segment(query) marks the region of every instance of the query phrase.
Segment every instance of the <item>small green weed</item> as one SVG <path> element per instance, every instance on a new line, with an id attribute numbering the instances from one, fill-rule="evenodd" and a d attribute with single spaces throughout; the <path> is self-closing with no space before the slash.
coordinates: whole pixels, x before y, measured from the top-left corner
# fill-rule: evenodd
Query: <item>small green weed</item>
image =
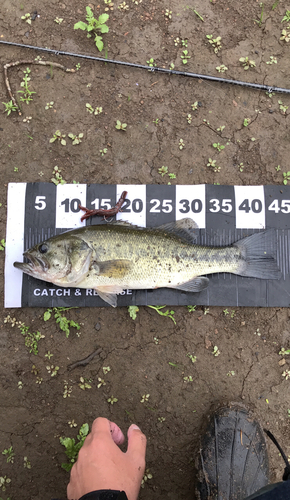
<path id="1" fill-rule="evenodd" d="M 118 9 L 121 10 L 126 11 L 124 10 L 129 10 L 129 5 L 125 3 L 127 2 L 123 1 L 120 5 L 119 3 Z"/>
<path id="2" fill-rule="evenodd" d="M 53 107 L 54 103 L 54 101 L 50 101 L 52 102 L 48 102 L 45 107 L 45 110 L 51 109 Z"/>
<path id="3" fill-rule="evenodd" d="M 150 468 L 146 469 L 143 477 L 141 483 L 141 488 L 144 488 L 145 487 L 145 483 L 149 480 L 153 478 L 153 476 L 150 472 Z"/>
<path id="4" fill-rule="evenodd" d="M 23 464 L 24 468 L 31 469 L 31 463 L 28 459 L 28 457 L 24 456 L 24 459 Z"/>
<path id="5" fill-rule="evenodd" d="M 107 402 L 111 404 L 112 405 L 117 402 L 118 402 L 118 401 L 117 397 L 116 399 L 113 395 L 107 399 Z"/>
<path id="6" fill-rule="evenodd" d="M 220 172 L 221 168 L 220 166 L 216 165 L 216 160 L 214 160 L 210 158 L 208 160 L 207 166 L 211 167 L 215 173 L 216 173 Z"/>
<path id="7" fill-rule="evenodd" d="M 288 370 L 286 370 L 282 373 L 282 377 L 286 377 L 285 378 L 287 381 L 290 377 L 290 370 L 286 369 Z"/>
<path id="8" fill-rule="evenodd" d="M 90 383 L 93 381 L 91 379 L 83 378 L 85 377 L 80 377 L 80 381 L 78 385 L 79 385 L 80 389 L 84 390 L 89 389 L 93 388 L 92 387 Z"/>
<path id="9" fill-rule="evenodd" d="M 169 19 L 173 18 L 172 17 L 172 11 L 168 9 L 166 9 L 165 12 L 165 17 L 167 17 Z"/>
<path id="10" fill-rule="evenodd" d="M 157 66 L 157 65 L 154 60 L 154 58 L 150 58 L 150 59 L 146 61 L 148 65 L 148 66 L 152 67 Z"/>
<path id="11" fill-rule="evenodd" d="M 192 115 L 191 114 L 187 114 L 187 121 L 190 125 L 192 121 Z"/>
<path id="12" fill-rule="evenodd" d="M 188 353 L 187 352 L 187 357 L 189 357 L 189 358 L 192 362 L 194 365 L 195 361 L 196 363 L 197 357 L 192 354 Z"/>
<path id="13" fill-rule="evenodd" d="M 198 109 L 198 101 L 195 101 L 191 106 L 193 111 L 194 111 Z"/>
<path id="14" fill-rule="evenodd" d="M 116 126 L 115 128 L 119 130 L 126 131 L 127 125 L 126 123 L 122 123 L 118 120 L 117 119 Z"/>
<path id="15" fill-rule="evenodd" d="M 96 46 L 100 52 L 103 50 L 103 43 L 102 36 L 95 32 L 99 32 L 103 34 L 109 32 L 109 27 L 104 23 L 109 19 L 109 15 L 105 13 L 99 16 L 98 20 L 94 18 L 94 14 L 88 5 L 86 8 L 86 20 L 88 24 L 84 23 L 85 22 L 80 21 L 74 25 L 74 29 L 80 29 L 87 32 L 87 36 L 89 39 L 92 35 L 92 32 L 94 32 L 95 38 L 95 42 Z"/>
<path id="16" fill-rule="evenodd" d="M 185 146 L 185 144 L 182 138 L 181 140 L 180 138 L 179 143 L 179 149 L 182 150 Z"/>
<path id="17" fill-rule="evenodd" d="M 243 122 L 243 126 L 246 127 L 248 126 L 250 122 L 250 118 L 245 118 Z"/>
<path id="18" fill-rule="evenodd" d="M 60 170 L 58 166 L 55 166 L 52 173 L 54 177 L 51 178 L 51 180 L 55 185 L 62 184 L 66 184 L 66 182 L 63 178 L 61 174 L 61 168 Z"/>
<path id="19" fill-rule="evenodd" d="M 287 21 L 285 22 L 290 22 L 290 10 L 286 10 L 286 12 L 281 22 L 281 23 Z"/>
<path id="20" fill-rule="evenodd" d="M 7 486 L 11 483 L 11 479 L 9 478 L 5 475 L 4 477 L 0 476 L 0 487 L 3 492 L 7 491 L 6 490 L 6 486 Z"/>
<path id="21" fill-rule="evenodd" d="M 212 354 L 216 357 L 220 355 L 220 352 L 217 346 L 214 346 L 214 350 L 213 348 Z"/>
<path id="22" fill-rule="evenodd" d="M 193 9 L 193 11 L 200 20 L 204 22 L 204 20 L 202 16 L 198 13 L 196 9 Z"/>
<path id="23" fill-rule="evenodd" d="M 270 56 L 270 60 L 265 63 L 268 65 L 277 64 L 277 58 L 273 56 Z"/>
<path id="24" fill-rule="evenodd" d="M 137 306 L 128 306 L 128 310 L 130 317 L 134 320 L 136 319 L 138 311 L 139 311 L 139 307 Z"/>
<path id="25" fill-rule="evenodd" d="M 54 20 L 55 23 L 60 24 L 63 22 L 63 18 L 58 17 L 57 16 Z"/>
<path id="26" fill-rule="evenodd" d="M 8 463 L 12 463 L 13 465 L 14 461 L 15 453 L 14 454 L 13 448 L 11 445 L 9 448 L 5 449 L 4 450 L 2 453 L 6 458 L 6 462 Z"/>
<path id="27" fill-rule="evenodd" d="M 76 322 L 73 320 L 68 320 L 64 315 L 63 317 L 61 313 L 75 308 L 76 307 L 55 307 L 51 309 L 49 308 L 44 314 L 44 321 L 48 321 L 53 313 L 57 324 L 59 324 L 61 330 L 65 332 L 67 339 L 69 336 L 70 332 L 70 328 L 72 327 L 77 329 L 77 331 L 80 330 L 80 325 Z"/>
<path id="28" fill-rule="evenodd" d="M 187 48 L 188 42 L 188 40 L 186 39 L 181 39 L 181 42 L 182 46 Z"/>
<path id="29" fill-rule="evenodd" d="M 26 323 L 19 321 L 17 321 L 15 317 L 12 317 L 8 314 L 4 319 L 4 323 L 9 323 L 12 327 L 17 326 L 20 330 L 21 334 L 25 337 L 25 345 L 29 348 L 29 352 L 34 354 L 37 355 L 38 353 L 38 343 L 40 339 L 46 337 L 43 335 L 38 331 L 34 333 L 29 332 L 29 327 L 24 324 Z"/>
<path id="30" fill-rule="evenodd" d="M 75 135 L 71 133 L 69 133 L 68 136 L 72 141 L 72 145 L 77 145 L 81 143 L 82 142 L 81 139 L 82 139 L 84 135 L 83 133 L 79 133 L 78 135 Z"/>
<path id="31" fill-rule="evenodd" d="M 20 330 L 21 334 L 25 337 L 25 346 L 28 347 L 30 353 L 32 353 L 35 355 L 39 354 L 38 353 L 38 341 L 46 336 L 42 335 L 38 330 L 36 333 L 32 333 L 29 331 L 29 327 L 24 324 L 26 323 L 21 323 L 17 325 Z"/>
<path id="32" fill-rule="evenodd" d="M 4 104 L 5 108 L 5 111 L 4 109 L 3 113 L 7 112 L 7 116 L 9 116 L 10 115 L 12 111 L 17 111 L 17 107 L 13 104 L 12 100 L 6 103 L 4 102 L 1 103 Z"/>
<path id="33" fill-rule="evenodd" d="M 283 184 L 286 185 L 288 184 L 288 181 L 290 181 L 290 171 L 286 172 L 283 172 Z"/>
<path id="34" fill-rule="evenodd" d="M 0 251 L 4 251 L 6 243 L 5 244 L 5 239 L 1 239 L 0 244 Z"/>
<path id="35" fill-rule="evenodd" d="M 288 106 L 284 105 L 283 104 L 282 100 L 278 100 L 279 108 L 282 113 L 283 114 L 285 115 L 288 108 Z"/>
<path id="36" fill-rule="evenodd" d="M 61 134 L 60 130 L 56 130 L 52 138 L 50 138 L 49 142 L 52 143 L 58 140 L 60 141 L 61 145 L 65 146 L 66 144 L 66 139 L 65 141 L 66 134 Z"/>
<path id="37" fill-rule="evenodd" d="M 290 26 L 287 26 L 287 29 L 283 29 L 281 33 L 280 40 L 284 40 L 285 42 L 289 42 L 290 40 L 290 32 L 289 30 Z"/>
<path id="38" fill-rule="evenodd" d="M 227 71 L 229 69 L 223 64 L 221 65 L 216 67 L 216 69 L 219 73 L 223 73 Z"/>
<path id="39" fill-rule="evenodd" d="M 23 80 L 20 85 L 25 90 L 16 91 L 21 94 L 20 99 L 21 101 L 27 103 L 25 104 L 29 104 L 29 102 L 33 100 L 32 95 L 36 93 L 36 92 L 31 91 L 29 87 L 29 83 L 31 79 L 29 75 L 32 71 L 27 67 L 24 71 L 23 70 L 24 74 Z"/>
<path id="40" fill-rule="evenodd" d="M 189 312 L 193 312 L 196 311 L 196 307 L 198 306 L 194 305 L 188 305 L 187 308 Z"/>
<path id="41" fill-rule="evenodd" d="M 28 23 L 30 26 L 31 24 L 31 14 L 29 13 L 24 14 L 26 15 L 21 16 L 21 19 Z"/>
<path id="42" fill-rule="evenodd" d="M 248 56 L 246 57 L 241 57 L 239 60 L 244 68 L 244 70 L 248 70 L 250 68 L 256 67 L 256 64 L 254 60 L 249 60 Z"/>
<path id="43" fill-rule="evenodd" d="M 148 402 L 150 395 L 151 394 L 145 394 L 141 396 L 141 398 L 140 403 Z"/>
<path id="44" fill-rule="evenodd" d="M 290 349 L 288 349 L 286 350 L 283 346 L 279 352 L 279 355 L 285 356 L 283 355 L 289 355 L 290 353 Z"/>
<path id="45" fill-rule="evenodd" d="M 184 64 L 187 64 L 189 58 L 190 60 L 191 56 L 189 54 L 187 49 L 185 49 L 182 53 L 182 55 L 180 56 L 182 60 L 183 65 Z"/>
<path id="46" fill-rule="evenodd" d="M 101 154 L 101 156 L 103 156 L 107 153 L 108 149 L 106 148 L 102 148 L 104 149 L 99 150 Z"/>
<path id="47" fill-rule="evenodd" d="M 64 437 L 60 437 L 60 442 L 65 448 L 65 453 L 69 460 L 69 463 L 62 463 L 61 467 L 69 473 L 73 465 L 77 459 L 79 451 L 83 445 L 85 439 L 89 432 L 89 425 L 86 423 L 80 427 L 79 433 L 77 436 L 77 443 L 74 438 Z"/>
<path id="48" fill-rule="evenodd" d="M 59 366 L 51 365 L 47 365 L 46 368 L 48 372 L 51 376 L 51 377 L 55 377 L 58 373 L 59 369 Z"/>
<path id="49" fill-rule="evenodd" d="M 163 306 L 153 306 L 149 305 L 148 307 L 149 307 L 155 310 L 158 314 L 162 316 L 169 317 L 174 323 L 176 326 L 176 321 L 173 316 L 176 313 L 172 310 L 170 311 L 168 310 L 164 312 L 160 310 L 166 307 L 165 305 Z"/>
<path id="50" fill-rule="evenodd" d="M 86 103 L 86 107 L 88 112 L 91 114 L 99 115 L 100 114 L 103 112 L 103 108 L 101 107 L 96 107 L 95 109 L 90 105 L 92 104 Z"/>
<path id="51" fill-rule="evenodd" d="M 215 38 L 213 38 L 213 35 L 206 35 L 206 39 L 207 38 L 209 43 L 212 45 L 214 52 L 215 53 L 217 54 L 222 47 L 221 42 L 221 37 L 219 36 Z"/>
<path id="52" fill-rule="evenodd" d="M 225 148 L 225 146 L 220 144 L 221 143 L 213 143 L 212 146 L 220 152 L 221 151 Z"/>
<path id="53" fill-rule="evenodd" d="M 244 165 L 242 161 L 238 166 L 239 171 L 242 173 L 244 169 Z"/>
<path id="54" fill-rule="evenodd" d="M 260 5 L 262 8 L 260 18 L 259 20 L 254 20 L 258 25 L 260 28 L 263 20 L 264 6 L 263 2 L 262 4 L 261 2 Z"/>

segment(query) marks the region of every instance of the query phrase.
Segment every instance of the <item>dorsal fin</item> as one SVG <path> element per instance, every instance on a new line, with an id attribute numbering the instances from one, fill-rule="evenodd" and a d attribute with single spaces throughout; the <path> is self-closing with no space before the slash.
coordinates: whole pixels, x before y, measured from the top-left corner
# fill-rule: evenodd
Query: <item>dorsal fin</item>
<path id="1" fill-rule="evenodd" d="M 164 224 L 156 228 L 157 230 L 161 230 L 175 235 L 185 240 L 190 243 L 195 243 L 198 236 L 197 232 L 198 226 L 192 219 L 188 218 L 184 218 L 177 221 L 169 223 Z"/>

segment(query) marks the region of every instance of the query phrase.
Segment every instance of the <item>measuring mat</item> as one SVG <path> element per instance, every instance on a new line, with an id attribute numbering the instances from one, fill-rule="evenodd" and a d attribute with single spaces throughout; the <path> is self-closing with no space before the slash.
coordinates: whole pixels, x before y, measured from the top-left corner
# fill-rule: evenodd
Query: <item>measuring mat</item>
<path id="1" fill-rule="evenodd" d="M 83 222 L 79 222 L 84 212 L 79 209 L 79 205 L 92 209 L 108 209 L 113 208 L 124 190 L 129 192 L 120 212 L 116 216 L 116 220 L 124 220 L 143 227 L 155 227 L 187 217 L 191 218 L 198 224 L 197 245 L 228 246 L 240 239 L 262 230 L 273 228 L 273 236 L 277 241 L 277 264 L 281 271 L 281 280 L 266 280 L 244 277 L 226 273 L 207 275 L 210 280 L 208 288 L 198 293 L 186 292 L 165 288 L 150 290 L 125 290 L 118 295 L 118 306 L 139 305 L 195 305 L 235 307 L 239 306 L 288 307 L 290 303 L 289 251 L 290 247 L 290 186 L 239 186 L 201 185 L 127 185 L 73 184 L 55 185 L 51 183 L 9 183 L 8 188 L 5 276 L 5 307 L 33 307 L 108 306 L 93 289 L 63 288 L 34 278 L 13 267 L 14 261 L 23 262 L 23 252 L 36 244 L 64 231 L 87 225 L 108 223 L 95 216 Z"/>

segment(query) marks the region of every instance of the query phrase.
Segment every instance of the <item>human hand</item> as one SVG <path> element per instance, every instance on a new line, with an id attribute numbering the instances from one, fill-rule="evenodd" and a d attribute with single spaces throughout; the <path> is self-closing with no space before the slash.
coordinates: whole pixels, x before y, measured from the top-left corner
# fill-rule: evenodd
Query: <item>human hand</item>
<path id="1" fill-rule="evenodd" d="M 137 426 L 133 424 L 129 428 L 127 433 L 128 439 L 128 446 L 127 450 L 124 454 L 118 446 L 123 443 L 125 439 L 123 434 L 119 427 L 114 423 L 105 418 L 98 417 L 93 423 L 91 432 L 87 437 L 79 453 L 77 461 L 73 466 L 71 470 L 70 481 L 67 488 L 67 496 L 69 500 L 75 500 L 92 491 L 106 489 L 125 491 L 129 500 L 135 500 L 137 499 L 145 467 L 146 437 Z"/>

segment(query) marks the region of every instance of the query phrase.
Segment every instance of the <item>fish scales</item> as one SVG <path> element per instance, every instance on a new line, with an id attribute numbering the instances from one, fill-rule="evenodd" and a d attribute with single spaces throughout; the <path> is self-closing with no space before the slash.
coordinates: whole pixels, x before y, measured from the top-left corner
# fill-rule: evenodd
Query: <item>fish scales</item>
<path id="1" fill-rule="evenodd" d="M 90 270 L 80 285 L 86 288 L 94 288 L 97 284 L 106 285 L 116 284 L 133 288 L 154 288 L 180 284 L 186 282 L 199 275 L 220 272 L 233 272 L 237 269 L 241 251 L 234 247 L 228 248 L 221 248 L 203 247 L 186 243 L 176 236 L 161 231 L 132 229 L 128 231 L 121 227 L 109 228 L 103 225 L 96 228 L 95 234 L 100 234 L 97 239 L 91 239 L 91 233 L 86 227 L 83 231 L 82 238 L 95 249 L 90 260 L 98 263 L 109 260 L 130 260 L 131 264 L 130 268 L 126 274 L 122 276 L 99 275 L 97 267 Z"/>

